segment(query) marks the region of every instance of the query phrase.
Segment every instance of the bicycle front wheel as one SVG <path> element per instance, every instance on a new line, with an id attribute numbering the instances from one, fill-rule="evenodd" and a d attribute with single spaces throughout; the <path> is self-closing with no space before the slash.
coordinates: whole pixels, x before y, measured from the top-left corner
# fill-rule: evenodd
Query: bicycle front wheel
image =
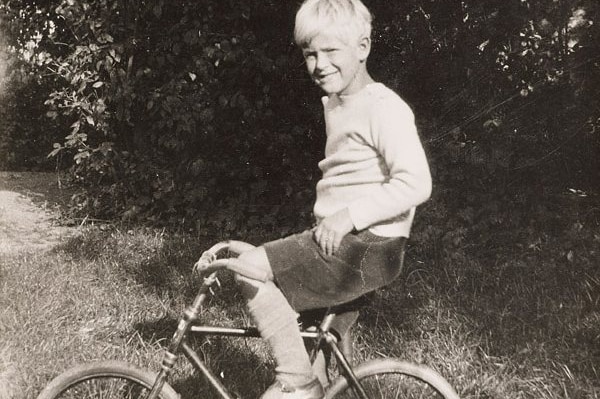
<path id="1" fill-rule="evenodd" d="M 443 377 L 433 370 L 425 366 L 406 362 L 395 359 L 375 359 L 358 366 L 353 370 L 369 399 L 396 399 L 400 398 L 411 399 L 423 398 L 434 399 L 459 399 L 458 395 L 452 387 Z M 356 399 L 361 398 L 343 376 L 336 379 L 326 393 L 326 399 Z"/>
<path id="2" fill-rule="evenodd" d="M 106 361 L 106 362 L 86 364 L 72 368 L 53 379 L 45 389 L 39 394 L 38 399 L 111 399 L 115 398 L 124 399 L 141 399 L 146 397 L 154 384 L 155 375 L 139 369 L 128 363 L 116 361 Z M 165 384 L 159 396 L 162 399 L 177 399 L 180 397 L 169 385 Z"/>

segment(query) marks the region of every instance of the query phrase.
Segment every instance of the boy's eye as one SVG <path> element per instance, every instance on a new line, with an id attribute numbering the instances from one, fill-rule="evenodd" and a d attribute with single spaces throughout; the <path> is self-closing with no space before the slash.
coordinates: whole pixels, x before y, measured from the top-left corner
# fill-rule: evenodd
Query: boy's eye
<path id="1" fill-rule="evenodd" d="M 305 59 L 307 59 L 316 57 L 316 53 L 312 52 L 304 52 L 303 56 L 304 56 Z"/>

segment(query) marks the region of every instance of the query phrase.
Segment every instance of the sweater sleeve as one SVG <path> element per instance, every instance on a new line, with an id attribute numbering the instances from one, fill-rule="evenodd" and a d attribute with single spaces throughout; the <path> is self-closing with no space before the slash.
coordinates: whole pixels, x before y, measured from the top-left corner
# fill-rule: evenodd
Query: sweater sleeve
<path id="1" fill-rule="evenodd" d="M 381 104 L 374 104 L 372 117 L 370 123 L 372 144 L 380 156 L 388 172 L 388 177 L 381 186 L 371 191 L 369 195 L 359 198 L 350 204 L 348 208 L 354 226 L 359 230 L 399 217 L 428 199 L 431 194 L 432 186 L 431 175 L 424 150 L 417 132 L 413 112 L 400 98 L 393 101 L 386 101 Z"/>

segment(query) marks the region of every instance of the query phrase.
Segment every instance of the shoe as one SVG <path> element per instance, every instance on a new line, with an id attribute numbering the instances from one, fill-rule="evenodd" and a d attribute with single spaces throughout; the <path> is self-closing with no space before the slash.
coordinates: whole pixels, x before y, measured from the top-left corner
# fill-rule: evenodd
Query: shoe
<path id="1" fill-rule="evenodd" d="M 297 387 L 289 387 L 283 384 L 278 380 L 267 389 L 259 399 L 324 399 L 324 390 L 317 378 L 311 382 L 303 386 Z"/>

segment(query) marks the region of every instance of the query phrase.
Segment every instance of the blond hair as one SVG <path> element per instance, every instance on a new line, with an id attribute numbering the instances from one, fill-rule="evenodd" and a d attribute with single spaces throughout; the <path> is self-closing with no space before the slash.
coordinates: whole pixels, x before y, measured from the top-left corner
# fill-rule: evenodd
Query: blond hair
<path id="1" fill-rule="evenodd" d="M 354 39 L 360 39 L 364 37 L 370 38 L 371 30 L 372 15 L 365 5 L 359 0 L 305 0 L 296 14 L 294 37 L 296 44 L 302 47 L 307 46 L 315 36 L 321 33 L 328 33 L 336 35 L 339 39 L 348 42 Z"/>

